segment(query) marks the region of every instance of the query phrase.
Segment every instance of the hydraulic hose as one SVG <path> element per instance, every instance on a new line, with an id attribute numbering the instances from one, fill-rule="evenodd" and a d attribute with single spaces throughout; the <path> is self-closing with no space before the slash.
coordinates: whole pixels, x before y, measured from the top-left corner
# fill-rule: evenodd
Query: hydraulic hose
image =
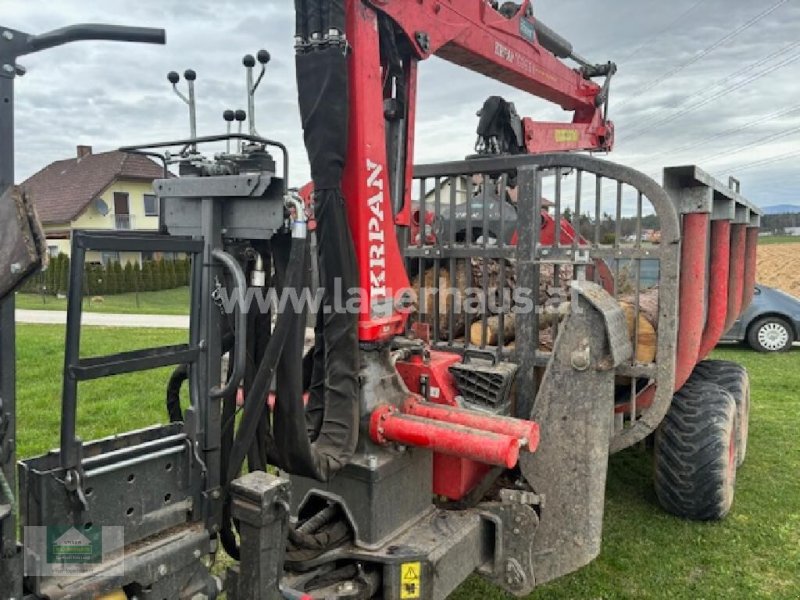
<path id="1" fill-rule="evenodd" d="M 291 310 L 278 316 L 275 328 L 265 351 L 251 386 L 246 395 L 244 403 L 242 421 L 234 441 L 228 465 L 226 484 L 238 476 L 249 448 L 255 437 L 266 406 L 266 400 L 276 367 L 281 356 L 287 339 L 293 328 L 296 315 Z M 288 294 L 292 289 L 299 298 L 302 293 L 307 236 L 305 221 L 295 221 L 293 231 L 289 262 L 284 283 L 284 288 Z"/>

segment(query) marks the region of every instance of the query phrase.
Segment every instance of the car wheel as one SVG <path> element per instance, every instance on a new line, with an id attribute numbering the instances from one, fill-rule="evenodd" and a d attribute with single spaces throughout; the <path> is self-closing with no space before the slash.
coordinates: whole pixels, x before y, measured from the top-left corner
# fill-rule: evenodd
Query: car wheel
<path id="1" fill-rule="evenodd" d="M 787 321 L 779 317 L 769 316 L 758 320 L 749 328 L 748 332 L 747 341 L 752 348 L 760 352 L 779 352 L 788 351 L 791 347 L 794 340 L 794 335 L 791 327 Z"/>

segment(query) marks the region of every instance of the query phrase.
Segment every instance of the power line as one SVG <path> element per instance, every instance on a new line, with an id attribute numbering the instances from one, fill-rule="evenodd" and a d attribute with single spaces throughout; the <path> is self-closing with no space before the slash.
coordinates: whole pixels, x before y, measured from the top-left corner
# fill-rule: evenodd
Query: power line
<path id="1" fill-rule="evenodd" d="M 718 160 L 720 158 L 725 158 L 745 150 L 762 145 L 766 143 L 787 137 L 792 134 L 800 131 L 800 126 L 797 126 L 790 129 L 766 136 L 746 145 L 714 155 L 703 157 L 697 162 L 710 162 Z"/>
<path id="2" fill-rule="evenodd" d="M 632 98 L 639 96 L 648 91 L 687 68 L 697 63 L 713 51 L 735 38 L 748 29 L 766 17 L 774 12 L 789 0 L 777 0 L 779 1 L 741 25 L 698 53 L 687 61 L 678 65 L 664 74 L 644 85 L 637 93 L 629 97 Z M 630 99 L 622 101 L 619 106 L 623 106 L 628 103 Z"/>
<path id="3" fill-rule="evenodd" d="M 765 166 L 800 156 L 800 150 L 795 151 L 774 157 L 763 159 L 735 167 L 729 168 L 730 172 L 738 172 L 752 168 L 757 167 Z"/>
<path id="4" fill-rule="evenodd" d="M 754 120 L 707 137 L 702 139 L 670 150 L 653 153 L 651 158 L 645 163 L 645 165 L 666 154 L 675 154 L 704 145 L 717 140 L 746 130 L 756 125 L 766 123 L 774 120 L 800 111 L 800 103 L 799 103 L 788 108 L 765 115 Z"/>
<path id="5" fill-rule="evenodd" d="M 633 132 L 621 138 L 620 141 L 635 139 L 659 126 L 669 123 L 686 114 L 704 106 L 726 95 L 760 79 L 769 74 L 800 59 L 800 52 L 786 58 L 781 61 L 753 74 L 742 80 L 722 88 L 701 100 L 650 124 L 643 127 L 635 128 Z M 728 76 L 713 86 L 712 90 L 725 82 L 745 74 L 777 57 L 790 51 L 800 46 L 800 41 L 796 41 L 781 49 L 761 59 L 755 63 Z M 691 100 L 696 94 L 686 99 Z"/>
<path id="6" fill-rule="evenodd" d="M 619 63 L 624 63 L 645 48 L 664 36 L 668 32 L 672 30 L 677 25 L 686 17 L 701 5 L 708 1 L 706 0 L 697 0 L 692 6 L 662 28 L 652 35 L 647 35 L 641 43 L 631 51 L 617 61 Z"/>

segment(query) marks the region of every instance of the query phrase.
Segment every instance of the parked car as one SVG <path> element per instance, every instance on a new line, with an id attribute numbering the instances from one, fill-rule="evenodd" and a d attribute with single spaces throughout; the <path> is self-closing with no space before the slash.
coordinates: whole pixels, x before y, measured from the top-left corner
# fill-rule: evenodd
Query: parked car
<path id="1" fill-rule="evenodd" d="M 791 348 L 794 341 L 800 339 L 800 299 L 768 286 L 757 284 L 752 302 L 728 332 L 723 336 L 722 341 L 744 341 L 754 349 L 760 352 L 776 352 L 787 351 Z"/>

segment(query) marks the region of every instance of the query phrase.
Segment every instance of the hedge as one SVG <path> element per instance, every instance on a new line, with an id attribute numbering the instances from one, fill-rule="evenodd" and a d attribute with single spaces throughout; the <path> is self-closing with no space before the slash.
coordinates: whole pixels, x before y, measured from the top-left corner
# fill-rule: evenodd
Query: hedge
<path id="1" fill-rule="evenodd" d="M 166 260 L 161 259 L 152 261 L 144 261 L 141 265 L 137 262 L 127 262 L 124 266 L 119 262 L 110 262 L 105 265 L 97 263 L 86 263 L 83 270 L 84 284 L 84 294 L 93 296 L 118 294 L 145 291 L 155 291 L 188 286 L 190 278 L 190 259 Z M 22 292 L 52 295 L 66 294 L 69 280 L 70 258 L 63 253 L 51 259 L 48 269 L 29 279 L 22 288 Z"/>

